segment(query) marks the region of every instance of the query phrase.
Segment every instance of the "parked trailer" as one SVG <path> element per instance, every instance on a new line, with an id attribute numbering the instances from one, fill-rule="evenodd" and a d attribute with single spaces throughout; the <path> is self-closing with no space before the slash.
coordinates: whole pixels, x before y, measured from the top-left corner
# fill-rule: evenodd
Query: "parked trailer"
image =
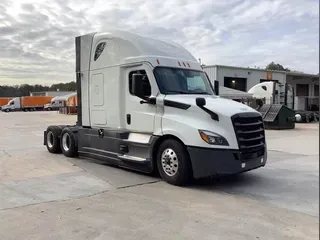
<path id="1" fill-rule="evenodd" d="M 118 166 L 151 174 L 158 171 L 165 181 L 174 185 L 183 185 L 193 178 L 200 178 L 223 174 L 235 174 L 248 171 L 265 166 L 267 159 L 267 151 L 264 127 L 260 113 L 253 109 L 240 103 L 217 96 L 218 89 L 213 87 L 196 59 L 184 48 L 176 44 L 138 36 L 124 31 L 110 31 L 106 33 L 94 33 L 76 37 L 76 67 L 78 107 L 77 124 L 70 126 L 48 126 L 44 133 L 44 144 L 50 153 L 62 153 L 67 157 L 81 157 L 101 160 Z"/>
<path id="2" fill-rule="evenodd" d="M 22 97 L 18 97 L 14 98 L 7 103 L 9 104 L 2 106 L 2 111 L 6 112 L 15 111 L 32 111 L 43 110 L 45 104 L 50 103 L 50 102 L 53 97 L 51 96 L 26 96 Z"/>

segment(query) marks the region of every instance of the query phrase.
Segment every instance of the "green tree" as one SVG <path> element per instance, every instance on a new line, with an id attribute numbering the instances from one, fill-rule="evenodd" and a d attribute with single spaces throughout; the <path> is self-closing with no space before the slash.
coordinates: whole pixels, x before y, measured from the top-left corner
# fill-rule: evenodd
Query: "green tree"
<path id="1" fill-rule="evenodd" d="M 268 70 L 275 70 L 282 71 L 286 71 L 290 72 L 291 70 L 287 68 L 284 68 L 283 65 L 279 64 L 280 63 L 275 63 L 272 61 L 271 63 L 267 65 L 265 69 Z"/>
<path id="2" fill-rule="evenodd" d="M 32 92 L 53 91 L 57 91 L 59 88 L 59 91 L 76 91 L 76 82 L 72 82 L 66 83 L 62 83 L 54 84 L 49 87 L 47 86 L 43 86 L 39 84 L 33 85 L 26 84 L 10 86 L 8 85 L 0 85 L 0 97 L 14 97 L 29 96 L 31 91 Z"/>

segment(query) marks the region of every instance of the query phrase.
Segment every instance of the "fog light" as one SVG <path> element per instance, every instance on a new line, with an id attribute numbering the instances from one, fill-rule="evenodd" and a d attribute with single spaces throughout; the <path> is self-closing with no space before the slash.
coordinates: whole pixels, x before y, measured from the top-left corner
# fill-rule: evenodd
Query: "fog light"
<path id="1" fill-rule="evenodd" d="M 242 163 L 241 167 L 244 168 L 245 168 L 246 164 L 247 163 Z"/>

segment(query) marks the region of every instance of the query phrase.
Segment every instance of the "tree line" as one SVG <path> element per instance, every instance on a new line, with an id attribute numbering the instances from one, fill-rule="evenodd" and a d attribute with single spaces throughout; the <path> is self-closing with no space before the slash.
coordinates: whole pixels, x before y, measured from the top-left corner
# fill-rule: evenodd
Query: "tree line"
<path id="1" fill-rule="evenodd" d="M 29 96 L 31 92 L 53 91 L 58 91 L 56 90 L 63 91 L 76 91 L 76 82 L 72 81 L 74 82 L 62 83 L 54 84 L 50 86 L 44 86 L 40 84 L 32 85 L 26 84 L 10 86 L 11 85 L 0 85 L 0 97 L 14 97 Z"/>

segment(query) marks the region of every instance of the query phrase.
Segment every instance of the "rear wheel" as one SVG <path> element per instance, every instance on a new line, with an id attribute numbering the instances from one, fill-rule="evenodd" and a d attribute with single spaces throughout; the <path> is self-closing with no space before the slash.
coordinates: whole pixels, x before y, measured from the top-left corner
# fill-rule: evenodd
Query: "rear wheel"
<path id="1" fill-rule="evenodd" d="M 310 116 L 308 115 L 306 115 L 306 123 L 309 123 L 310 121 Z"/>
<path id="2" fill-rule="evenodd" d="M 62 130 L 60 143 L 61 145 L 62 153 L 67 157 L 76 157 L 78 154 L 77 146 L 75 137 L 73 133 L 70 129 L 66 127 Z"/>
<path id="3" fill-rule="evenodd" d="M 160 146 L 158 150 L 157 157 L 157 165 L 160 176 L 161 175 L 162 179 L 171 184 L 179 186 L 182 186 L 187 184 L 191 178 L 192 174 L 191 162 L 188 154 L 184 146 L 179 142 L 173 139 L 169 139 L 164 141 Z"/>
<path id="4" fill-rule="evenodd" d="M 60 130 L 59 126 L 50 126 L 47 128 L 46 135 L 46 144 L 47 150 L 51 153 L 61 153 L 60 143 L 60 139 L 61 129 Z"/>

